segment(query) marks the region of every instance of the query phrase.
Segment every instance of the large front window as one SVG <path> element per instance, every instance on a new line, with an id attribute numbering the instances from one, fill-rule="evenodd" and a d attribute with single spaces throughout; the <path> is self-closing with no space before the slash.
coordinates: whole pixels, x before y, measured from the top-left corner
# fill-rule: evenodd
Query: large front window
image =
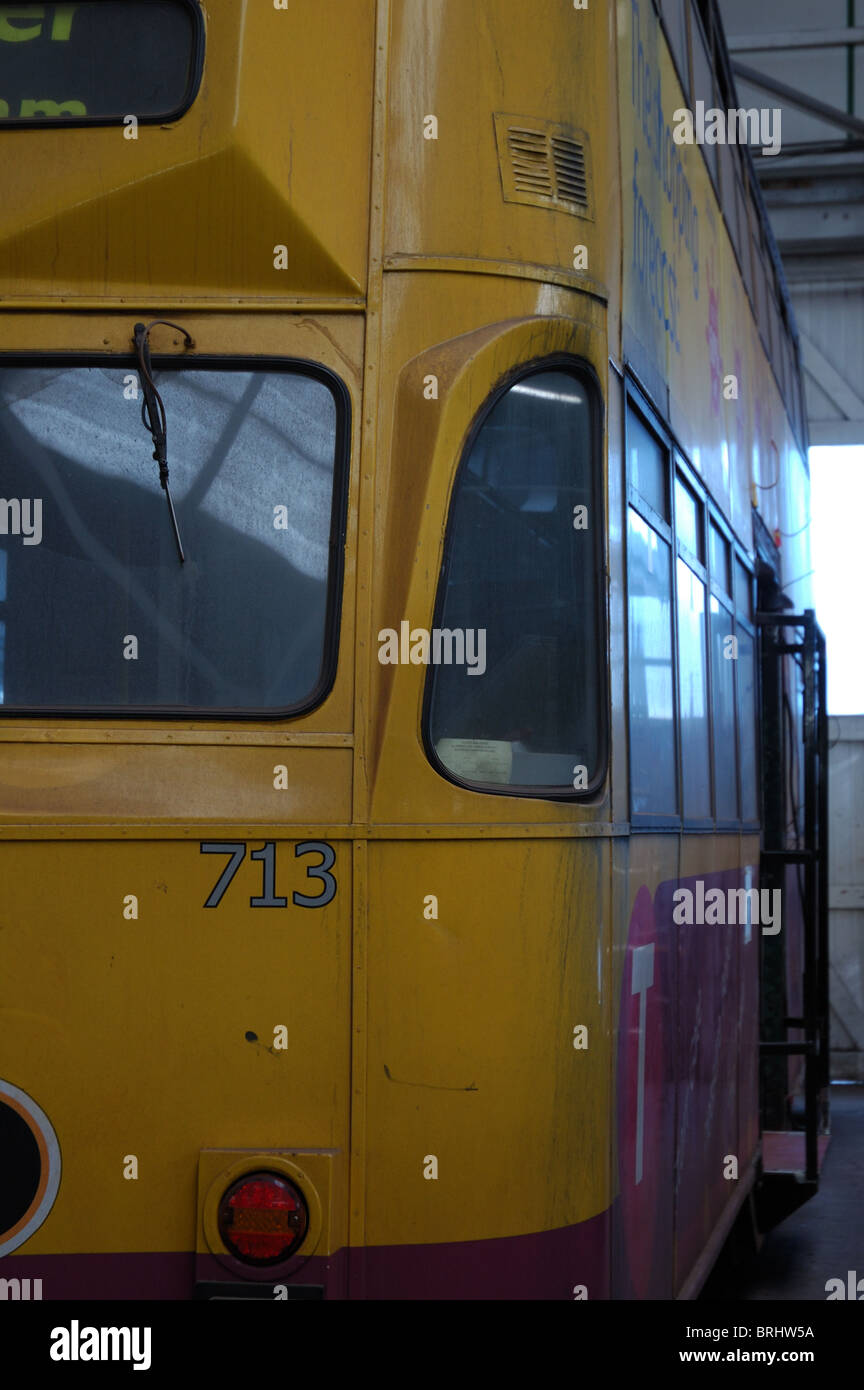
<path id="1" fill-rule="evenodd" d="M 333 678 L 342 552 L 347 395 L 337 379 L 306 364 L 226 364 L 223 360 L 163 361 L 153 373 L 166 410 L 169 481 L 185 558 L 182 564 L 150 436 L 142 425 L 142 392 L 134 366 L 57 360 L 37 366 L 17 362 L 0 370 L 0 712 L 274 714 L 297 712 L 321 699 Z"/>

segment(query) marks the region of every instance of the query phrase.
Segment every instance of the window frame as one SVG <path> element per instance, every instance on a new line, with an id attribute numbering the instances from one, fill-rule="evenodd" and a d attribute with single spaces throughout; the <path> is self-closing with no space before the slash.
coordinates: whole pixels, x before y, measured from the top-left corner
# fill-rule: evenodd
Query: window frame
<path id="1" fill-rule="evenodd" d="M 688 0 L 655 0 L 659 20 L 666 39 L 668 50 L 686 102 L 689 103 L 692 86 L 692 80 L 690 68 L 690 17 Z M 679 46 L 666 11 L 673 6 L 677 7 L 680 18 L 683 22 L 683 32 L 680 36 L 683 40 L 683 51 L 679 54 L 678 50 Z M 681 61 L 686 65 L 686 70 L 682 72 Z"/>
<path id="2" fill-rule="evenodd" d="M 627 800 L 630 824 L 633 829 L 662 830 L 680 830 L 682 823 L 682 779 L 680 735 L 677 587 L 674 518 L 674 473 L 672 467 L 674 444 L 649 400 L 629 375 L 625 383 L 623 418 L 625 486 L 624 491 L 624 522 L 622 531 L 625 577 L 625 713 L 627 732 Z M 631 741 L 630 654 L 630 571 L 628 511 L 630 507 L 664 540 L 668 548 L 670 564 L 671 648 L 673 721 L 673 743 L 676 763 L 674 779 L 678 811 L 675 815 L 657 812 L 636 812 L 633 808 Z M 665 480 L 669 520 L 662 518 L 634 487 L 631 476 L 628 421 L 632 410 L 639 416 L 642 426 L 654 436 L 666 455 Z"/>
<path id="3" fill-rule="evenodd" d="M 447 499 L 446 520 L 432 616 L 432 629 L 441 627 L 446 593 L 446 580 L 454 544 L 454 501 L 476 440 L 499 401 L 516 385 L 542 373 L 557 370 L 570 373 L 585 390 L 590 416 L 591 455 L 590 459 L 591 503 L 595 515 L 593 564 L 595 593 L 594 598 L 599 656 L 597 694 L 598 728 L 598 773 L 587 788 L 575 789 L 473 782 L 459 777 L 439 759 L 432 740 L 430 726 L 436 667 L 430 663 L 423 681 L 420 720 L 421 743 L 427 760 L 438 775 L 461 790 L 486 796 L 490 795 L 579 804 L 594 800 L 602 793 L 608 777 L 611 715 L 608 665 L 607 575 L 608 571 L 608 532 L 606 498 L 606 441 L 602 387 L 596 370 L 586 359 L 561 351 L 514 365 L 500 377 L 475 414 L 467 430 L 453 472 Z"/>
<path id="4" fill-rule="evenodd" d="M 171 0 L 176 4 L 186 9 L 192 18 L 193 36 L 189 75 L 186 91 L 180 104 L 166 113 L 137 117 L 138 125 L 163 125 L 176 122 L 186 115 L 198 97 L 202 81 L 205 57 L 206 31 L 203 11 L 199 0 Z M 0 131 L 43 129 L 79 129 L 105 127 L 122 127 L 129 112 L 108 116 L 71 116 L 52 118 L 23 117 L 5 118 L 0 122 Z"/>
<path id="5" fill-rule="evenodd" d="M 751 561 L 741 546 L 733 538 L 732 545 L 732 600 L 736 637 L 740 628 L 748 634 L 752 644 L 754 705 L 752 713 L 754 732 L 754 776 L 756 788 L 754 816 L 745 816 L 743 805 L 743 781 L 741 767 L 741 732 L 742 698 L 739 661 L 735 661 L 735 692 L 738 799 L 738 811 L 740 827 L 746 833 L 758 832 L 761 825 L 760 791 L 761 785 L 761 743 L 760 738 L 761 700 L 759 641 L 754 615 L 756 606 L 754 591 L 755 576 Z M 749 583 L 748 595 L 750 608 L 749 613 L 744 613 L 738 606 L 735 565 L 739 564 L 747 575 Z"/>
<path id="6" fill-rule="evenodd" d="M 709 585 L 706 608 L 708 616 L 709 644 L 709 674 L 712 710 L 711 726 L 712 730 L 712 760 L 714 751 L 714 729 L 715 659 L 710 630 L 711 625 L 710 600 L 714 598 L 728 618 L 730 635 L 735 636 L 734 563 L 735 545 L 731 530 L 719 510 L 713 506 L 709 508 L 708 525 L 713 524 L 720 534 L 726 546 L 728 566 L 728 591 L 715 576 L 710 561 L 710 550 L 708 554 Z M 720 831 L 734 831 L 740 829 L 740 778 L 738 697 L 737 678 L 737 662 L 732 663 L 732 694 L 735 760 L 735 817 L 721 817 L 718 813 L 716 779 L 712 801 L 715 830 Z"/>
<path id="7" fill-rule="evenodd" d="M 675 605 L 676 661 L 678 654 L 678 635 L 677 560 L 681 560 L 704 585 L 705 599 L 705 615 L 703 627 L 708 735 L 709 801 L 712 813 L 707 817 L 687 817 L 684 813 L 684 775 L 681 742 L 680 692 L 678 698 L 676 739 L 678 748 L 680 785 L 679 796 L 683 829 L 710 830 L 714 828 L 715 782 L 713 707 L 710 660 L 710 581 L 708 539 L 708 519 L 710 504 L 704 485 L 678 449 L 673 448 L 673 487 L 678 478 L 694 496 L 699 512 L 699 528 L 702 550 L 701 558 L 691 550 L 677 534 L 676 518 L 673 512 L 674 555 L 676 566 L 674 601 Z"/>
<path id="8" fill-rule="evenodd" d="M 695 0 L 691 0 L 689 11 L 690 64 L 692 76 L 691 99 L 690 105 L 695 108 L 697 100 L 705 100 L 706 110 L 710 107 L 725 109 L 725 103 L 721 98 L 714 44 L 713 23 L 707 29 Z M 703 143 L 700 147 L 703 161 L 719 206 L 722 211 L 720 158 L 718 146 Z M 704 45 L 704 52 L 707 59 L 709 91 L 705 93 L 696 90 L 696 46 L 701 41 Z M 708 152 L 713 151 L 713 161 Z"/>
<path id="9" fill-rule="evenodd" d="M 758 635 L 753 616 L 754 565 L 700 476 L 683 453 L 675 437 L 630 372 L 625 378 L 623 420 L 624 470 L 625 666 L 625 715 L 627 727 L 628 797 L 629 822 L 632 832 L 666 831 L 714 833 L 759 832 L 762 811 L 758 802 L 760 781 L 760 704 Z M 630 506 L 666 541 L 670 548 L 672 611 L 671 629 L 675 736 L 677 816 L 633 811 L 630 770 L 629 607 L 630 594 L 627 510 Z M 717 811 L 714 702 L 716 665 L 711 637 L 710 600 L 715 597 L 729 619 L 730 635 L 737 635 L 739 627 L 748 634 L 753 644 L 754 680 L 754 734 L 757 798 L 755 817 L 744 818 L 742 803 L 741 749 L 742 693 L 737 659 L 733 664 L 733 696 L 736 818 L 719 817 Z M 708 702 L 708 758 L 711 818 L 693 818 L 684 815 L 684 775 L 681 740 L 679 622 L 677 579 L 677 563 L 680 558 L 705 585 L 705 614 L 706 674 Z M 637 413 L 643 426 L 653 434 L 666 453 L 666 483 L 670 520 L 665 521 L 631 484 L 627 423 L 631 409 Z M 700 511 L 701 559 L 677 534 L 675 485 L 678 477 L 695 498 Z M 714 524 L 727 548 L 729 593 L 711 567 L 710 528 Z M 748 575 L 751 611 L 748 615 L 738 609 L 735 591 L 735 566 L 738 562 Z"/>
<path id="10" fill-rule="evenodd" d="M 352 427 L 352 402 L 347 384 L 331 369 L 308 359 L 268 355 L 196 353 L 192 355 L 152 353 L 153 372 L 168 370 L 274 371 L 309 376 L 328 388 L 333 396 L 336 418 L 331 522 L 328 547 L 329 563 L 321 671 L 317 684 L 302 703 L 277 709 L 185 706 L 168 708 L 157 706 L 46 707 L 0 705 L 0 717 L 34 721 L 63 719 L 84 720 L 155 720 L 178 723 L 212 722 L 235 723 L 283 722 L 305 716 L 320 706 L 330 694 L 336 681 L 343 603 Z M 68 351 L 0 352 L 0 368 L 86 367 L 115 369 L 138 375 L 135 355 Z M 142 448 L 149 452 L 149 438 L 142 424 Z"/>

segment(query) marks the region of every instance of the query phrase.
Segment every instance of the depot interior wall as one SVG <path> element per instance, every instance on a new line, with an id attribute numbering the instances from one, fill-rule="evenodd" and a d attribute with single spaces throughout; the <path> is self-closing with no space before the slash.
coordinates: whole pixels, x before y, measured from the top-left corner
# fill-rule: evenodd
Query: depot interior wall
<path id="1" fill-rule="evenodd" d="M 829 904 L 831 1031 L 831 1077 L 864 1082 L 864 716 L 840 716 L 829 720 L 829 827 L 830 843 Z"/>

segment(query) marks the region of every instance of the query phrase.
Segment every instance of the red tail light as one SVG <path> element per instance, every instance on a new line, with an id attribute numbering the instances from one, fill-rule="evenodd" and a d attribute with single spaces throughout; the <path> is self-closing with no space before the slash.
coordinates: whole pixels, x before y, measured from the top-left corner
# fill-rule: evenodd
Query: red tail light
<path id="1" fill-rule="evenodd" d="M 276 1264 L 290 1257 L 301 1245 L 308 1229 L 308 1210 L 299 1188 L 288 1179 L 271 1172 L 255 1172 L 244 1175 L 227 1190 L 219 1204 L 218 1219 L 219 1233 L 227 1248 L 237 1258 L 251 1265 Z"/>

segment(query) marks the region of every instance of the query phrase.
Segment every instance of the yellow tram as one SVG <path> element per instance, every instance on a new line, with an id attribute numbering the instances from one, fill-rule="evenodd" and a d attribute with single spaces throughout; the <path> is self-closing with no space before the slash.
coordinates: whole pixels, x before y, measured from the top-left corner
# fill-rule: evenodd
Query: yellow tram
<path id="1" fill-rule="evenodd" d="M 801 387 L 782 279 L 745 148 L 677 144 L 672 114 L 728 81 L 713 3 L 585 0 L 289 0 L 88 0 L 0 7 L 0 521 L 0 1126 L 14 1175 L 0 1204 L 0 1275 L 47 1298 L 223 1298 L 242 1285 L 270 1298 L 692 1297 L 760 1177 L 758 951 L 775 918 L 761 917 L 755 563 L 776 589 L 806 568 L 806 535 L 774 545 L 808 516 Z M 678 924 L 672 917 L 681 887 L 747 904 L 735 922 Z"/>

